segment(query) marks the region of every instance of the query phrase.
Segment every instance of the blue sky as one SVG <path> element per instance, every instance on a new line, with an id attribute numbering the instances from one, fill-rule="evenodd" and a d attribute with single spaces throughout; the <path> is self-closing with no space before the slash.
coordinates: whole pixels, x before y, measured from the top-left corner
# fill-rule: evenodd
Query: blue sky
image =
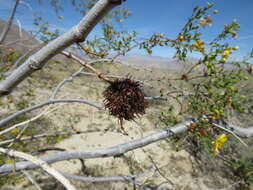
<path id="1" fill-rule="evenodd" d="M 119 25 L 120 28 L 130 30 L 135 30 L 142 36 L 147 37 L 156 32 L 160 32 L 164 33 L 169 37 L 174 38 L 178 34 L 192 12 L 192 9 L 197 5 L 207 5 L 205 0 L 128 0 L 121 6 L 132 10 L 132 16 L 127 19 L 124 23 Z M 227 24 L 236 19 L 241 26 L 241 29 L 239 33 L 239 39 L 230 41 L 232 45 L 238 45 L 242 48 L 235 54 L 235 58 L 245 55 L 251 51 L 253 47 L 253 24 L 252 20 L 253 16 L 253 0 L 210 0 L 209 2 L 214 3 L 214 9 L 219 10 L 219 13 L 213 17 L 213 22 L 212 26 L 207 28 L 203 34 L 203 40 L 208 41 L 212 39 L 215 35 L 221 31 L 224 24 Z M 43 0 L 43 3 L 39 5 L 36 0 L 24 0 L 22 4 L 18 8 L 17 14 L 15 18 L 15 22 L 16 24 L 18 19 L 22 24 L 23 27 L 29 30 L 33 28 L 32 24 L 33 18 L 31 13 L 35 11 L 38 12 L 48 21 L 52 24 L 52 27 L 56 27 L 64 31 L 77 23 L 83 17 L 72 8 L 69 0 L 61 0 L 61 4 L 64 10 L 58 14 L 64 16 L 64 20 L 60 21 L 54 11 L 49 4 L 49 0 Z M 0 19 L 7 19 L 13 0 L 0 0 Z M 156 48 L 153 55 L 162 56 L 173 56 L 173 50 L 164 48 Z M 91 35 L 99 34 L 98 28 L 96 28 Z M 136 53 L 141 53 L 143 52 L 136 51 Z"/>

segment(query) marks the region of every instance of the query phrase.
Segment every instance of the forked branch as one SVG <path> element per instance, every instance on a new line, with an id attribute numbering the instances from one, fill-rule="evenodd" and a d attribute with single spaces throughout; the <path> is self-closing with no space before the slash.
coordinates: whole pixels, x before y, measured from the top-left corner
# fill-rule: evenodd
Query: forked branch
<path id="1" fill-rule="evenodd" d="M 80 42 L 85 40 L 88 35 L 97 23 L 112 9 L 123 2 L 122 0 L 99 0 L 91 9 L 86 15 L 80 22 L 80 23 L 71 28 L 71 29 L 59 37 L 54 40 L 50 42 L 36 53 L 30 57 L 20 66 L 15 70 L 4 80 L 0 82 L 0 96 L 2 96 L 10 93 L 12 89 L 16 87 L 20 83 L 27 77 L 37 70 L 41 69 L 46 63 L 50 59 L 57 54 L 62 51 L 69 46 L 75 43 Z"/>
<path id="2" fill-rule="evenodd" d="M 46 162 L 32 156 L 28 154 L 21 152 L 9 149 L 0 148 L 0 152 L 8 155 L 12 157 L 16 157 L 24 159 L 29 161 L 39 167 L 40 167 L 49 174 L 59 181 L 66 189 L 71 190 L 75 190 L 75 188 L 74 186 L 70 184 L 69 180 L 65 179 L 67 178 L 63 176 L 63 175 L 53 168 L 49 166 Z"/>

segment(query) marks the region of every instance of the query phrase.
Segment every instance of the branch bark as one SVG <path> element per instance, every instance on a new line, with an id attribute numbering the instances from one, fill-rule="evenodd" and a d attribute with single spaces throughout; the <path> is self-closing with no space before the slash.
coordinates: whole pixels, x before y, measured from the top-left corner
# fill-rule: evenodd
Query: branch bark
<path id="1" fill-rule="evenodd" d="M 65 177 L 69 179 L 78 180 L 84 182 L 94 183 L 99 182 L 132 182 L 133 180 L 134 179 L 146 176 L 147 175 L 143 173 L 127 176 L 119 176 L 103 177 L 91 177 L 79 176 L 66 173 L 62 173 Z"/>
<path id="2" fill-rule="evenodd" d="M 102 158 L 107 157 L 118 156 L 123 154 L 129 151 L 140 148 L 161 140 L 172 136 L 172 135 L 181 133 L 186 131 L 187 130 L 187 126 L 193 121 L 189 120 L 181 124 L 179 124 L 173 127 L 167 128 L 163 130 L 154 133 L 140 139 L 135 140 L 107 148 L 103 148 L 86 150 L 69 150 L 41 157 L 40 159 L 48 163 L 48 164 L 60 161 L 74 159 L 83 158 L 81 159 Z M 16 165 L 16 170 L 31 169 L 39 167 L 30 162 L 17 162 Z M 11 172 L 12 170 L 13 165 L 11 164 L 5 164 L 0 167 L 0 174 Z"/>
<path id="3" fill-rule="evenodd" d="M 37 70 L 41 69 L 46 63 L 50 59 L 55 55 L 63 50 L 67 47 L 77 42 L 80 42 L 85 40 L 87 36 L 98 22 L 103 18 L 105 14 L 118 5 L 122 4 L 122 0 L 99 0 L 79 23 L 73 27 L 68 31 L 64 34 L 54 40 L 50 42 L 44 47 L 36 53 L 28 58 L 24 63 L 15 70 L 4 80 L 0 82 L 0 96 L 6 95 L 10 93 L 13 88 L 14 88 L 27 77 Z"/>
<path id="4" fill-rule="evenodd" d="M 15 0 L 12 11 L 11 10 L 11 14 L 8 20 L 8 21 L 5 26 L 1 34 L 0 39 L 0 44 L 4 44 L 3 43 L 9 31 L 13 21 L 17 8 L 20 2 L 20 0 Z"/>
<path id="5" fill-rule="evenodd" d="M 178 124 L 173 127 L 169 127 L 164 129 L 160 131 L 157 131 L 145 137 L 125 143 L 114 146 L 107 148 L 92 149 L 80 150 L 69 150 L 41 157 L 40 159 L 48 163 L 48 164 L 53 163 L 60 161 L 74 159 L 83 159 L 102 158 L 107 157 L 118 156 L 130 151 L 136 149 L 140 148 L 172 136 L 176 134 L 179 134 L 187 131 L 189 125 L 196 120 L 188 120 L 180 124 Z M 253 127 L 245 128 L 245 130 L 241 130 L 242 128 L 231 125 L 229 127 L 233 132 L 239 136 L 240 134 L 244 135 L 241 137 L 253 137 Z M 37 168 L 38 166 L 30 162 L 16 162 L 16 170 L 29 169 Z M 13 164 L 5 164 L 0 167 L 0 174 L 4 174 L 12 171 Z M 243 131 L 249 135 L 241 133 Z"/>
<path id="6" fill-rule="evenodd" d="M 35 157 L 25 153 L 9 149 L 0 148 L 0 152 L 1 152 L 10 156 L 15 157 L 21 158 L 27 160 L 28 160 L 37 166 L 40 167 L 49 174 L 59 181 L 66 189 L 71 190 L 75 190 L 75 187 L 72 185 L 70 183 L 63 175 L 53 168 L 49 166 L 46 162 L 39 159 Z"/>
<path id="7" fill-rule="evenodd" d="M 215 124 L 221 125 L 221 126 L 230 131 L 236 135 L 242 138 L 246 138 L 253 137 L 253 126 L 245 128 L 239 127 L 234 125 L 230 123 L 229 123 L 223 119 L 219 119 L 217 120 L 211 121 Z"/>
<path id="8" fill-rule="evenodd" d="M 121 176 L 103 177 L 88 177 L 80 176 L 64 173 L 62 173 L 65 177 L 72 180 L 76 180 L 87 183 L 92 183 L 109 182 L 127 182 L 132 183 L 143 188 L 144 189 L 150 189 L 152 190 L 157 189 L 157 188 L 147 184 L 142 183 L 136 180 L 138 178 L 144 177 L 147 175 L 145 174 L 137 174 L 129 176 Z"/>

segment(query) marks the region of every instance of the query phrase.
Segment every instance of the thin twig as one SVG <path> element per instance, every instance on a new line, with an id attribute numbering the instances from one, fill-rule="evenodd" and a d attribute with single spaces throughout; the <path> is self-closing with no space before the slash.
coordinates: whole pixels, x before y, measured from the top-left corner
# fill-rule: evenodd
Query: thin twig
<path id="1" fill-rule="evenodd" d="M 58 103 L 73 103 L 73 102 L 86 104 L 93 107 L 97 108 L 99 110 L 104 110 L 104 108 L 88 101 L 80 99 L 49 99 L 39 104 L 26 108 L 8 116 L 0 121 L 0 127 L 4 126 L 5 125 L 12 120 L 21 115 L 25 113 L 30 112 L 34 110 L 38 109 L 47 105 Z M 2 131 L 0 134 L 1 135 Z"/>
<path id="2" fill-rule="evenodd" d="M 17 139 L 17 141 L 21 142 L 26 141 L 28 141 L 36 139 L 49 137 L 62 136 L 76 135 L 80 134 L 96 132 L 100 132 L 102 130 L 98 129 L 94 129 L 92 130 L 83 131 L 69 132 L 53 133 L 52 134 L 48 133 L 47 133 L 36 135 L 25 137 L 23 137 L 19 139 Z M 2 146 L 10 143 L 16 140 L 15 138 L 14 139 L 10 139 L 3 141 L 0 142 L 0 146 Z"/>
<path id="3" fill-rule="evenodd" d="M 18 127 L 22 126 L 26 124 L 30 124 L 29 123 L 36 120 L 42 116 L 47 114 L 57 109 L 55 108 L 49 111 L 47 110 L 51 107 L 50 106 L 47 108 L 42 112 L 36 116 L 32 118 L 27 120 L 14 125 L 0 132 L 0 136 Z"/>
<path id="4" fill-rule="evenodd" d="M 245 147 L 249 147 L 245 142 L 232 131 L 228 129 L 227 129 L 224 127 L 215 123 L 212 123 L 213 125 L 217 127 L 230 133 L 238 139 Z"/>
<path id="5" fill-rule="evenodd" d="M 134 177 L 135 178 L 145 177 L 147 174 L 142 173 L 129 176 L 119 176 L 103 177 L 89 177 L 73 175 L 65 173 L 62 173 L 64 176 L 70 179 L 81 180 L 79 181 L 85 182 L 89 182 L 93 183 L 98 182 L 120 182 L 118 181 L 126 182 L 130 182 L 128 181 L 132 182 Z"/>
<path id="6" fill-rule="evenodd" d="M 12 142 L 6 147 L 11 148 L 12 147 L 14 143 L 20 139 L 23 134 L 29 126 L 28 123 L 18 134 L 14 139 L 13 142 Z"/>
<path id="7" fill-rule="evenodd" d="M 81 43 L 77 43 L 77 44 L 81 49 L 82 50 L 87 54 L 89 54 L 99 57 L 103 58 L 104 57 L 108 55 L 108 54 L 109 53 L 105 52 L 98 53 L 89 49 L 90 48 L 83 47 Z"/>
<path id="8" fill-rule="evenodd" d="M 29 126 L 28 123 L 30 122 L 24 124 L 26 124 L 26 128 L 25 126 L 18 135 L 14 138 L 13 142 L 9 145 L 8 146 L 9 149 L 16 141 L 19 141 L 23 134 Z M 48 109 L 46 109 L 39 115 L 43 116 L 41 115 L 46 115 L 52 112 L 57 109 L 59 108 L 57 107 L 52 109 L 48 111 L 46 110 L 48 110 L 51 105 L 48 107 Z M 38 116 L 37 118 L 39 118 Z"/>
<path id="9" fill-rule="evenodd" d="M 148 156 L 150 160 L 154 166 L 156 170 L 160 175 L 162 177 L 165 179 L 166 183 L 170 183 L 173 187 L 174 185 L 174 183 L 162 173 L 157 165 L 154 160 L 149 154 Z M 162 183 L 158 185 L 158 187 L 162 185 L 163 184 L 165 183 L 163 181 Z"/>
<path id="10" fill-rule="evenodd" d="M 70 76 L 62 80 L 56 87 L 53 92 L 51 96 L 51 99 L 55 99 L 57 95 L 57 94 L 60 90 L 63 85 L 67 82 L 71 82 L 73 79 L 73 77 L 75 77 L 80 74 L 83 70 L 83 67 L 81 68 Z"/>
<path id="11" fill-rule="evenodd" d="M 42 190 L 38 184 L 35 180 L 29 173 L 28 171 L 23 170 L 22 172 L 28 179 L 36 188 L 38 190 Z"/>
<path id="12" fill-rule="evenodd" d="M 108 59 L 103 59 L 87 62 L 76 55 L 72 54 L 74 53 L 65 52 L 67 51 L 62 51 L 61 54 L 67 56 L 65 57 L 71 58 L 76 61 L 83 66 L 87 68 L 97 75 L 100 78 L 107 82 L 111 82 L 108 78 L 103 75 L 104 74 L 98 71 L 93 67 L 92 68 L 91 63 L 101 62 L 108 61 Z"/>
<path id="13" fill-rule="evenodd" d="M 91 177 L 79 176 L 66 173 L 62 173 L 63 175 L 69 179 L 74 180 L 76 180 L 88 183 L 92 183 L 107 182 L 127 182 L 134 183 L 134 184 L 143 188 L 154 190 L 157 189 L 157 188 L 147 184 L 142 183 L 136 180 L 136 178 L 146 177 L 146 174 L 137 174 L 129 176 L 120 176 L 102 177 Z"/>
<path id="14" fill-rule="evenodd" d="M 106 75 L 108 74 L 104 75 L 103 76 L 107 78 L 118 79 L 123 79 L 128 78 L 124 76 L 110 75 Z M 148 82 L 151 80 L 144 80 L 146 81 L 135 79 L 131 79 L 142 84 L 147 84 L 145 85 L 152 86 L 147 83 Z M 90 76 L 97 76 L 97 74 L 89 72 L 85 72 L 84 71 L 80 72 L 80 74 Z"/>

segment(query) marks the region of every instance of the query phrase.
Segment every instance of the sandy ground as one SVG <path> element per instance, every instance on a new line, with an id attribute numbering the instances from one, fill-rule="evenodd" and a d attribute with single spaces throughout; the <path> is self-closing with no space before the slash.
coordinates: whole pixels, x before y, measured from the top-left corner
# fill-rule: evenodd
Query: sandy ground
<path id="1" fill-rule="evenodd" d="M 193 166 L 194 159 L 185 150 L 175 151 L 168 143 L 161 141 L 127 153 L 123 157 L 113 158 L 88 159 L 84 161 L 87 168 L 87 172 L 95 176 L 101 176 L 130 175 L 138 173 L 145 173 L 144 177 L 138 178 L 139 182 L 155 185 L 161 184 L 161 187 L 166 187 L 175 190 L 181 189 L 188 190 L 208 190 L 215 186 L 215 182 L 197 171 Z M 73 130 L 84 131 L 90 129 L 99 129 L 102 131 L 83 134 L 73 135 L 57 143 L 55 147 L 67 149 L 90 149 L 110 147 L 116 145 L 140 138 L 157 130 L 153 122 L 148 119 L 147 115 L 153 111 L 152 108 L 149 107 L 148 114 L 134 122 L 125 122 L 124 127 L 129 135 L 123 135 L 117 120 L 111 116 L 105 111 L 100 111 L 90 106 L 82 104 L 73 103 L 71 104 L 53 105 L 58 107 L 55 111 L 43 117 L 51 122 L 50 126 L 58 131 L 68 131 Z M 84 80 L 83 78 L 78 78 L 71 83 L 67 83 L 61 90 L 58 97 L 65 98 L 81 98 L 95 103 L 99 105 L 103 105 L 102 90 L 106 86 L 95 79 Z M 78 160 L 73 160 L 69 161 L 65 161 L 52 164 L 53 167 L 60 171 L 73 174 L 85 175 L 81 173 L 81 162 Z M 36 102 L 40 102 L 47 99 L 50 95 L 54 86 L 45 89 L 38 85 L 33 92 L 36 96 Z M 126 187 L 128 188 L 132 186 L 125 183 L 111 183 L 110 186 L 105 186 L 109 189 L 122 189 Z M 82 189 L 91 189 L 89 188 L 79 187 Z M 226 181 L 223 186 L 227 186 Z M 47 154 L 53 153 L 49 151 Z"/>
<path id="2" fill-rule="evenodd" d="M 185 150 L 177 151 L 164 142 L 158 142 L 140 149 L 129 152 L 125 154 L 125 158 L 107 158 L 89 159 L 85 160 L 86 167 L 98 176 L 102 176 L 129 175 L 140 172 L 146 174 L 146 176 L 139 179 L 143 183 L 149 183 L 157 185 L 161 183 L 165 184 L 160 186 L 175 189 L 197 189 L 206 190 L 211 188 L 207 185 L 209 180 L 207 177 L 197 174 L 192 165 L 193 159 Z M 77 116 L 76 123 L 72 125 L 75 130 L 84 131 L 88 129 L 98 128 L 107 131 L 96 132 L 85 134 L 74 135 L 56 144 L 56 147 L 67 149 L 90 149 L 110 147 L 116 145 L 140 138 L 154 131 L 155 126 L 145 116 L 135 122 L 125 122 L 124 127 L 129 136 L 123 135 L 117 120 L 103 111 L 99 111 L 89 106 L 77 104 L 67 105 L 62 107 L 60 112 L 70 113 L 69 117 Z M 90 92 L 91 89 L 83 84 L 81 86 L 82 80 L 76 83 L 72 83 L 66 86 L 64 90 L 63 95 L 67 97 L 82 93 L 82 97 L 98 104 L 102 105 L 102 97 L 93 94 L 95 94 L 96 89 L 100 88 L 99 85 L 95 88 L 94 92 Z M 61 171 L 73 174 L 81 174 L 81 162 L 78 160 L 73 160 L 71 161 L 65 161 L 52 164 L 55 168 Z M 123 183 L 111 183 L 112 187 L 119 189 L 123 189 L 126 185 Z M 61 122 L 66 122 L 66 115 L 64 120 L 57 119 L 57 124 L 59 127 L 66 126 Z M 152 162 L 150 159 L 150 155 L 153 160 Z M 159 168 L 158 172 L 155 167 Z M 152 109 L 147 112 L 153 111 Z"/>

